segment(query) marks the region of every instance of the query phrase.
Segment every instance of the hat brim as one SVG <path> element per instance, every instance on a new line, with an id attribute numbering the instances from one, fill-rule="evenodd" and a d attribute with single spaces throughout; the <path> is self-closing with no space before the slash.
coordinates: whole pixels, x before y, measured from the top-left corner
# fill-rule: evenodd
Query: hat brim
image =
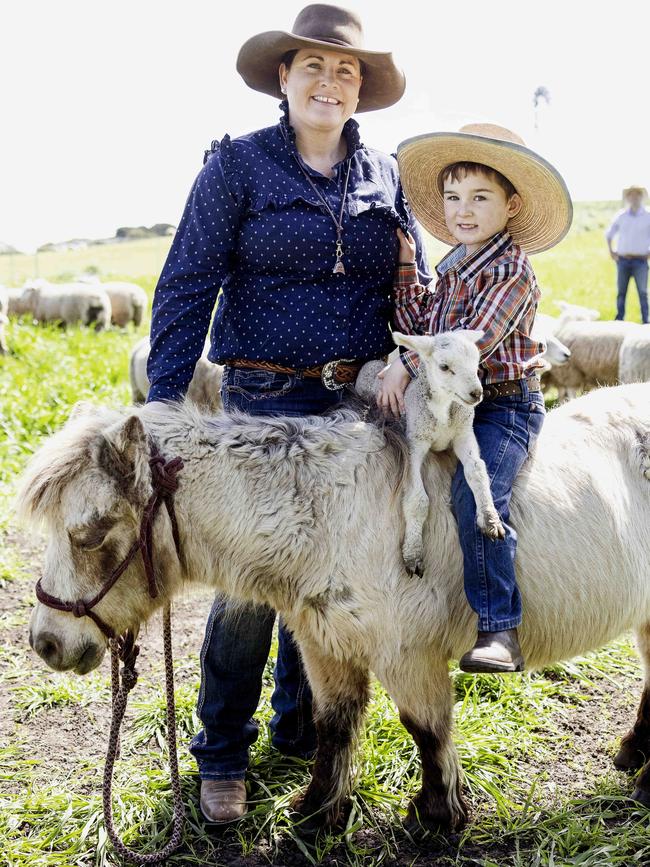
<path id="1" fill-rule="evenodd" d="M 363 62 L 365 69 L 356 112 L 370 111 L 388 107 L 396 103 L 403 95 L 405 88 L 405 75 L 395 64 L 391 53 L 362 50 L 329 42 L 301 37 L 282 31 L 268 31 L 254 36 L 247 40 L 239 51 L 236 67 L 246 84 L 253 89 L 281 99 L 283 96 L 280 89 L 278 71 L 282 57 L 286 52 L 296 49 L 318 48 L 322 50 L 337 51 L 357 57 Z"/>
<path id="2" fill-rule="evenodd" d="M 569 192 L 563 179 L 557 170 L 539 155 L 522 145 L 472 134 L 443 132 L 426 134 L 407 139 L 398 146 L 397 156 L 401 181 L 407 200 L 418 221 L 436 238 L 450 245 L 458 244 L 447 228 L 444 217 L 444 200 L 439 184 L 440 173 L 453 162 L 466 161 L 484 164 L 503 174 L 514 186 L 522 200 L 522 207 L 519 213 L 508 221 L 507 228 L 514 241 L 528 253 L 537 253 L 554 246 L 565 236 L 571 226 L 573 209 Z"/>

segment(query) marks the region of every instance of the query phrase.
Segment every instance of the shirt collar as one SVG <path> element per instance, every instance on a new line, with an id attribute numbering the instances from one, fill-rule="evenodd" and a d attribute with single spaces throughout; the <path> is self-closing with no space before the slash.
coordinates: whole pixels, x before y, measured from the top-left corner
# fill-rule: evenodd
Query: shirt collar
<path id="1" fill-rule="evenodd" d="M 479 250 L 467 256 L 465 244 L 460 244 L 453 248 L 441 261 L 436 268 L 437 276 L 442 277 L 451 270 L 456 270 L 460 279 L 472 279 L 512 246 L 513 241 L 509 233 L 504 229 L 487 240 Z"/>
<path id="2" fill-rule="evenodd" d="M 633 211 L 631 207 L 627 209 L 627 214 L 631 216 L 632 217 L 634 217 L 647 213 L 647 210 L 642 204 L 637 211 Z"/>
<path id="3" fill-rule="evenodd" d="M 280 128 L 285 142 L 291 153 L 300 157 L 296 144 L 295 137 L 295 131 L 289 120 L 289 107 L 286 99 L 281 102 L 279 106 L 282 112 L 280 120 Z M 343 134 L 345 137 L 347 145 L 347 153 L 345 159 L 351 158 L 359 149 L 363 147 L 358 129 L 360 127 L 355 119 L 351 118 L 343 125 Z"/>

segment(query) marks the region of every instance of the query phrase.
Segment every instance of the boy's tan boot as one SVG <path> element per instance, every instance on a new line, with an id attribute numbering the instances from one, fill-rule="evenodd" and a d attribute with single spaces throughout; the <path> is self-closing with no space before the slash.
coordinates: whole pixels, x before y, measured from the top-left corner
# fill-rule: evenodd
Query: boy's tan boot
<path id="1" fill-rule="evenodd" d="M 492 673 L 524 671 L 524 661 L 518 641 L 517 630 L 512 629 L 496 632 L 487 632 L 479 631 L 476 643 L 472 649 L 463 655 L 459 663 L 461 670 L 472 673 Z"/>
<path id="2" fill-rule="evenodd" d="M 241 780 L 201 780 L 200 809 L 206 821 L 216 824 L 228 823 L 239 820 L 247 813 L 246 792 L 245 782 Z"/>

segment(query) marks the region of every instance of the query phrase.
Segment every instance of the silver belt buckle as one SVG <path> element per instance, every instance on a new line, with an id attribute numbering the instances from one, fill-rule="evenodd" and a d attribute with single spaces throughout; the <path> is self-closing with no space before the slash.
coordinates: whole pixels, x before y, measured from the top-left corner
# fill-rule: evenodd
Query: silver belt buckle
<path id="1" fill-rule="evenodd" d="M 351 363 L 355 359 L 338 359 L 324 364 L 321 374 L 321 380 L 323 384 L 328 390 L 335 391 L 339 391 L 345 387 L 345 383 L 337 383 L 335 380 L 336 368 L 339 363 Z"/>

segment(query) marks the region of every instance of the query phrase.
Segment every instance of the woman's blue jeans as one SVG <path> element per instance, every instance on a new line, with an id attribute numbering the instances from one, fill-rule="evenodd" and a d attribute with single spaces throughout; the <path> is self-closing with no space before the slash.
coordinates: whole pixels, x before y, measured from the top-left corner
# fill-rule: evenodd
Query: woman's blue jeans
<path id="1" fill-rule="evenodd" d="M 258 737 L 258 725 L 253 718 L 260 698 L 263 674 L 270 650 L 276 613 L 267 607 L 233 605 L 226 597 L 220 596 L 215 599 L 208 621 L 201 656 L 202 679 L 197 709 L 204 728 L 192 739 L 190 750 L 198 763 L 200 778 L 210 780 L 243 779 L 248 765 L 248 750 Z M 239 410 L 254 415 L 300 416 L 321 413 L 341 401 L 341 392 L 328 391 L 318 379 L 259 370 L 227 368 L 224 373 L 221 395 L 225 411 Z M 275 687 L 271 700 L 275 713 L 271 721 L 272 743 L 281 753 L 307 757 L 316 749 L 316 735 L 312 715 L 312 696 L 297 647 L 291 635 L 280 620 L 278 654 L 274 671 Z"/>
<path id="2" fill-rule="evenodd" d="M 648 302 L 648 274 L 649 268 L 647 258 L 641 257 L 619 258 L 617 262 L 617 320 L 623 320 L 625 316 L 626 297 L 630 279 L 634 278 L 639 298 L 642 319 L 642 323 L 648 323 L 649 319 Z"/>
<path id="3" fill-rule="evenodd" d="M 463 555 L 465 592 L 469 603 L 478 616 L 479 631 L 495 632 L 516 627 L 521 623 L 522 606 L 515 576 L 516 531 L 510 524 L 510 502 L 513 483 L 542 427 L 545 415 L 544 401 L 540 392 L 529 392 L 526 382 L 522 381 L 522 391 L 520 395 L 484 400 L 475 410 L 474 431 L 488 472 L 494 502 L 506 532 L 505 539 L 492 541 L 482 533 L 477 524 L 475 499 L 468 486 L 460 462 L 452 481 L 452 501 Z"/>

